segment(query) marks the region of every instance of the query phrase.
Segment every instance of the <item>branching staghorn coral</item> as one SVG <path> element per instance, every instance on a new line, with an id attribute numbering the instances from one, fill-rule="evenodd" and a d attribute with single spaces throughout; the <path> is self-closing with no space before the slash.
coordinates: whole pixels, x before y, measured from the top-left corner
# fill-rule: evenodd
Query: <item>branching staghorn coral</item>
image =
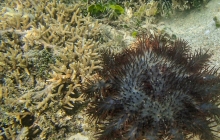
<path id="1" fill-rule="evenodd" d="M 46 0 L 40 1 L 34 0 L 22 1 L 24 0 L 14 1 L 9 0 L 0 5 L 1 10 L 0 15 L 0 33 L 1 37 L 0 54 L 0 77 L 1 81 L 0 85 L 1 94 L 0 109 L 0 127 L 1 129 L 0 136 L 6 139 L 38 139 L 51 139 L 66 138 L 75 132 L 75 118 L 71 112 L 75 112 L 79 105 L 83 104 L 84 98 L 80 95 L 82 94 L 81 87 L 84 82 L 97 71 L 102 69 L 102 62 L 100 57 L 98 45 L 99 23 L 91 19 L 89 15 L 85 16 L 82 14 L 83 4 L 77 3 L 65 4 L 59 1 L 53 0 L 54 1 Z"/>

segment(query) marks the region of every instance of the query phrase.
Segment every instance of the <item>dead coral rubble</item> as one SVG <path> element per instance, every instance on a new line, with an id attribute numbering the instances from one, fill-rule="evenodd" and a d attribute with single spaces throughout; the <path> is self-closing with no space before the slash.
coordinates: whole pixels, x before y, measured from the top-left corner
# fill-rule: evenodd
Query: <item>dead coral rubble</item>
<path id="1" fill-rule="evenodd" d="M 83 102 L 80 88 L 86 78 L 92 76 L 96 70 L 102 69 L 100 58 L 97 38 L 99 34 L 99 24 L 91 20 L 89 16 L 83 16 L 82 11 L 83 4 L 79 4 L 73 3 L 68 5 L 58 1 L 42 0 L 40 2 L 36 0 L 21 0 L 17 1 L 7 0 L 0 5 L 0 33 L 1 37 L 0 52 L 0 131 L 0 139 L 29 139 L 27 138 L 51 139 L 64 138 L 70 136 L 69 132 L 74 133 L 74 117 L 67 110 L 74 110 L 74 106 Z M 39 60 L 46 60 L 44 64 L 49 66 L 44 68 L 44 74 L 47 73 L 47 75 L 38 75 L 37 73 L 42 70 L 41 65 L 34 66 L 39 57 L 46 57 Z M 47 51 L 46 55 L 41 55 L 43 51 Z"/>

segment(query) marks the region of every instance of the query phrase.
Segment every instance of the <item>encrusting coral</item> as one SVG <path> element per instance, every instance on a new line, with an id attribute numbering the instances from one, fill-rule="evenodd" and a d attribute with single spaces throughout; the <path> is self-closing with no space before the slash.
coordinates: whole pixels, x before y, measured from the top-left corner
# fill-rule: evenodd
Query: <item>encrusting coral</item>
<path id="1" fill-rule="evenodd" d="M 187 42 L 179 39 L 173 42 L 171 42 L 161 36 L 155 36 L 143 34 L 139 36 L 131 48 L 126 49 L 120 53 L 115 55 L 109 51 L 104 51 L 103 54 L 104 67 L 102 71 L 92 79 L 88 80 L 87 84 L 84 88 L 85 97 L 93 99 L 87 112 L 91 120 L 96 122 L 100 131 L 97 133 L 97 137 L 102 140 L 104 139 L 155 140 L 170 139 L 180 140 L 189 139 L 197 136 L 202 140 L 208 140 L 219 139 L 214 128 L 219 121 L 220 115 L 219 101 L 220 93 L 220 77 L 215 68 L 209 68 L 207 64 L 211 55 L 206 51 L 198 51 L 191 53 Z"/>
<path id="2" fill-rule="evenodd" d="M 0 91 L 1 97 L 0 106 L 0 139 L 33 139 L 37 138 L 42 139 L 54 139 L 65 138 L 74 133 L 74 118 L 73 114 L 75 107 L 83 102 L 80 88 L 87 78 L 93 75 L 96 70 L 102 69 L 100 58 L 98 43 L 98 36 L 100 31 L 98 22 L 92 20 L 89 15 L 85 16 L 82 11 L 85 6 L 81 3 L 72 3 L 66 4 L 61 1 L 52 0 L 19 0 L 17 1 L 7 0 L 1 5 L 0 20 L 0 33 L 1 37 L 0 52 Z"/>

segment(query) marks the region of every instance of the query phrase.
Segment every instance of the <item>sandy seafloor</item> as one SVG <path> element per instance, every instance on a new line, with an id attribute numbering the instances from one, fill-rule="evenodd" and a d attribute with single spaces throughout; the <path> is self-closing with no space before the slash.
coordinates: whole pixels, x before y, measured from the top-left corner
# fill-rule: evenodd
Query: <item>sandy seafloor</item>
<path id="1" fill-rule="evenodd" d="M 216 27 L 215 22 L 213 19 L 216 16 L 219 20 L 220 18 L 220 0 L 212 0 L 203 7 L 199 9 L 195 9 L 177 13 L 175 14 L 170 18 L 162 18 L 159 20 L 160 24 L 164 24 L 165 27 L 169 29 L 172 33 L 173 34 L 177 36 L 177 38 L 181 38 L 187 41 L 191 47 L 192 51 L 198 50 L 201 48 L 203 50 L 209 50 L 209 52 L 213 54 L 211 58 L 210 65 L 210 67 L 214 67 L 216 68 L 220 67 L 220 27 L 218 28 Z M 219 125 L 216 129 L 220 130 L 220 126 Z M 198 140 L 198 138 L 194 138 L 191 140 Z M 217 71 L 220 73 L 220 70 Z M 217 135 L 220 137 L 220 134 Z"/>
<path id="2" fill-rule="evenodd" d="M 188 41 L 193 50 L 201 48 L 202 49 L 209 49 L 213 54 L 210 65 L 213 66 L 220 67 L 220 28 L 216 28 L 213 18 L 215 15 L 219 20 L 220 18 L 220 0 L 212 0 L 209 2 L 203 7 L 199 9 L 195 9 L 175 14 L 172 18 L 164 18 L 159 21 L 164 23 L 167 28 L 171 28 L 170 29 L 176 36 Z"/>

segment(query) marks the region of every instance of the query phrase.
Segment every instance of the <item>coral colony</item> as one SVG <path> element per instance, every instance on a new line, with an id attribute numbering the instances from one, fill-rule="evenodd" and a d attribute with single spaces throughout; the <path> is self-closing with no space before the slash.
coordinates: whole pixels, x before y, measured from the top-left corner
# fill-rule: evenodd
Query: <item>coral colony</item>
<path id="1" fill-rule="evenodd" d="M 96 21 L 91 21 L 91 17 L 82 15 L 83 4 L 77 3 L 68 4 L 54 0 L 45 0 L 41 1 L 35 0 L 23 0 L 15 1 L 7 0 L 0 4 L 0 95 L 0 139 L 5 139 L 9 140 L 16 139 L 22 140 L 27 139 L 65 139 L 74 133 L 77 126 L 74 116 L 69 113 L 74 110 L 77 105 L 82 103 L 83 99 L 80 96 L 80 87 L 84 79 L 93 75 L 96 69 L 101 69 L 100 62 L 101 55 L 98 54 L 98 50 L 96 38 L 100 33 L 100 24 Z"/>
<path id="2" fill-rule="evenodd" d="M 212 140 L 218 138 L 214 128 L 218 122 L 220 115 L 219 100 L 220 92 L 220 78 L 217 73 L 217 69 L 208 67 L 207 64 L 211 55 L 206 51 L 204 52 L 200 50 L 192 54 L 186 41 L 178 40 L 171 42 L 160 36 L 149 36 L 144 34 L 139 36 L 137 40 L 131 48 L 125 50 L 118 54 L 114 55 L 109 51 L 103 52 L 104 69 L 98 76 L 90 80 L 85 87 L 84 91 L 87 98 L 96 97 L 91 103 L 88 112 L 90 119 L 98 124 L 100 131 L 97 135 L 98 139 L 103 139 L 150 140 L 171 140 L 169 139 L 182 140 L 189 139 L 196 136 L 204 140 Z"/>

